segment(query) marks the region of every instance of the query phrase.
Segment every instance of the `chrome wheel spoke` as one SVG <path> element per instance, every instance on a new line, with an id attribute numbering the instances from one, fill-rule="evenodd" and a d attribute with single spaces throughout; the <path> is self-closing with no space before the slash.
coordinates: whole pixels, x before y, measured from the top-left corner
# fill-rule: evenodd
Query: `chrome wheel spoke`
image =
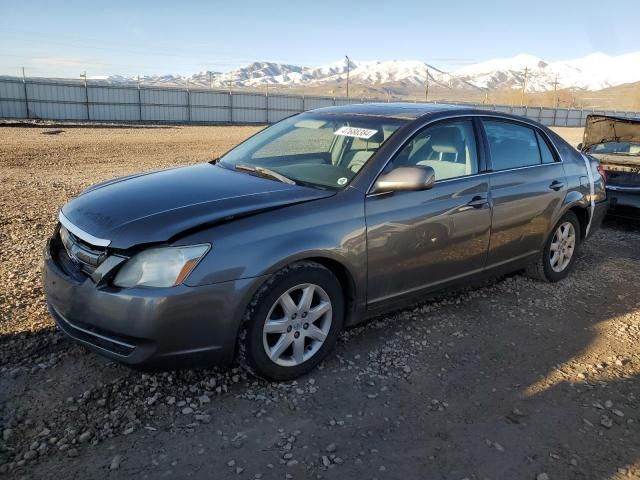
<path id="1" fill-rule="evenodd" d="M 307 317 L 307 321 L 311 323 L 315 322 L 325 314 L 331 310 L 331 303 L 328 301 L 324 301 L 309 311 Z"/>
<path id="2" fill-rule="evenodd" d="M 308 312 L 311 307 L 315 291 L 315 287 L 312 285 L 310 285 L 303 289 L 302 296 L 299 303 L 298 308 L 301 312 Z"/>
<path id="3" fill-rule="evenodd" d="M 293 340 L 293 337 L 287 334 L 283 334 L 278 340 L 274 346 L 270 349 L 269 356 L 274 361 L 279 358 L 284 352 L 291 344 Z"/>
<path id="4" fill-rule="evenodd" d="M 293 341 L 293 358 L 297 364 L 303 363 L 304 359 L 304 339 L 305 338 L 301 337 Z"/>
<path id="5" fill-rule="evenodd" d="M 286 316 L 290 318 L 298 312 L 298 308 L 288 292 L 286 292 L 279 298 L 279 302 L 284 311 Z"/>
<path id="6" fill-rule="evenodd" d="M 318 341 L 322 342 L 326 339 L 326 335 L 325 332 L 316 326 L 312 324 L 313 325 L 309 325 L 306 335 L 311 338 Z"/>
<path id="7" fill-rule="evenodd" d="M 280 319 L 278 320 L 269 320 L 265 323 L 264 332 L 270 334 L 282 333 L 286 333 L 289 323 L 287 319 Z"/>
<path id="8" fill-rule="evenodd" d="M 557 242 L 552 242 L 550 246 L 550 251 L 554 252 L 558 250 L 559 248 L 559 243 Z"/>

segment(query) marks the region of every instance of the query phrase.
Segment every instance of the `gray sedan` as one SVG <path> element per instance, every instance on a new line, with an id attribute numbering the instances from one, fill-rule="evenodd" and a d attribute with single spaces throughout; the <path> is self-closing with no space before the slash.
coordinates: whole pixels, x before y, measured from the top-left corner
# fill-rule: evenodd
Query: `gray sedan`
<path id="1" fill-rule="evenodd" d="M 608 207 L 604 182 L 597 160 L 580 154 L 552 131 L 532 121 L 504 114 L 443 105 L 369 104 L 320 109 L 291 117 L 262 131 L 211 163 L 126 176 L 93 186 L 65 205 L 59 213 L 59 223 L 45 250 L 44 284 L 50 312 L 65 333 L 97 352 L 130 365 L 158 368 L 229 362 L 236 357 L 254 373 L 275 380 L 293 379 L 309 371 L 331 352 L 340 331 L 369 317 L 423 300 L 429 293 L 520 269 L 543 281 L 559 281 L 569 273 L 582 242 L 597 228 Z"/>

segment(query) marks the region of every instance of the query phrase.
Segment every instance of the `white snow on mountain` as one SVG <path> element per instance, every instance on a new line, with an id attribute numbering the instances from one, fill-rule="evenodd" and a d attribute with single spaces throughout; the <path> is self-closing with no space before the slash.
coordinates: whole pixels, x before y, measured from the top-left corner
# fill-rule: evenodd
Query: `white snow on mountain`
<path id="1" fill-rule="evenodd" d="M 480 89 L 521 88 L 526 81 L 527 91 L 548 91 L 557 88 L 573 88 L 589 90 L 597 90 L 622 84 L 640 81 L 640 51 L 617 56 L 595 53 L 574 60 L 549 62 L 539 57 L 523 54 L 510 58 L 494 59 L 466 66 L 452 72 L 445 72 L 424 62 L 415 60 L 366 61 L 350 61 L 350 81 L 360 84 L 376 86 L 392 84 L 398 86 L 424 88 L 429 77 L 429 85 L 447 88 Z M 271 62 L 255 62 L 242 68 L 223 73 L 208 71 L 200 72 L 188 77 L 177 75 L 146 76 L 139 79 L 146 84 L 186 85 L 221 88 L 257 87 L 271 85 L 328 84 L 346 81 L 347 67 L 345 59 L 330 64 L 314 67 L 309 67 Z M 107 78 L 110 83 L 136 82 L 137 78 L 114 75 Z"/>

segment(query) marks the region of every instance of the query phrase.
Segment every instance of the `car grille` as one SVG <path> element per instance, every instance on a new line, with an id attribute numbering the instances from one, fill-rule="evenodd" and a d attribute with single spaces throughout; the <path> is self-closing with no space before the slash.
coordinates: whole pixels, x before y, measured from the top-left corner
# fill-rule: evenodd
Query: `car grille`
<path id="1" fill-rule="evenodd" d="M 106 257 L 106 249 L 102 247 L 96 247 L 85 242 L 67 230 L 61 223 L 57 228 L 51 243 L 51 252 L 57 264 L 69 275 L 76 279 L 81 281 L 90 276 Z"/>

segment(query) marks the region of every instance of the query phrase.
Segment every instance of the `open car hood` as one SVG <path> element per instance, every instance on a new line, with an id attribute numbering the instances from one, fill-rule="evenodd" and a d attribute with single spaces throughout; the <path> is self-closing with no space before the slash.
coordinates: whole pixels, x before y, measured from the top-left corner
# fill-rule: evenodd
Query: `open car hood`
<path id="1" fill-rule="evenodd" d="M 585 152 L 594 145 L 613 142 L 640 143 L 640 119 L 631 119 L 600 115 L 588 115 L 587 117 L 581 151 Z"/>

